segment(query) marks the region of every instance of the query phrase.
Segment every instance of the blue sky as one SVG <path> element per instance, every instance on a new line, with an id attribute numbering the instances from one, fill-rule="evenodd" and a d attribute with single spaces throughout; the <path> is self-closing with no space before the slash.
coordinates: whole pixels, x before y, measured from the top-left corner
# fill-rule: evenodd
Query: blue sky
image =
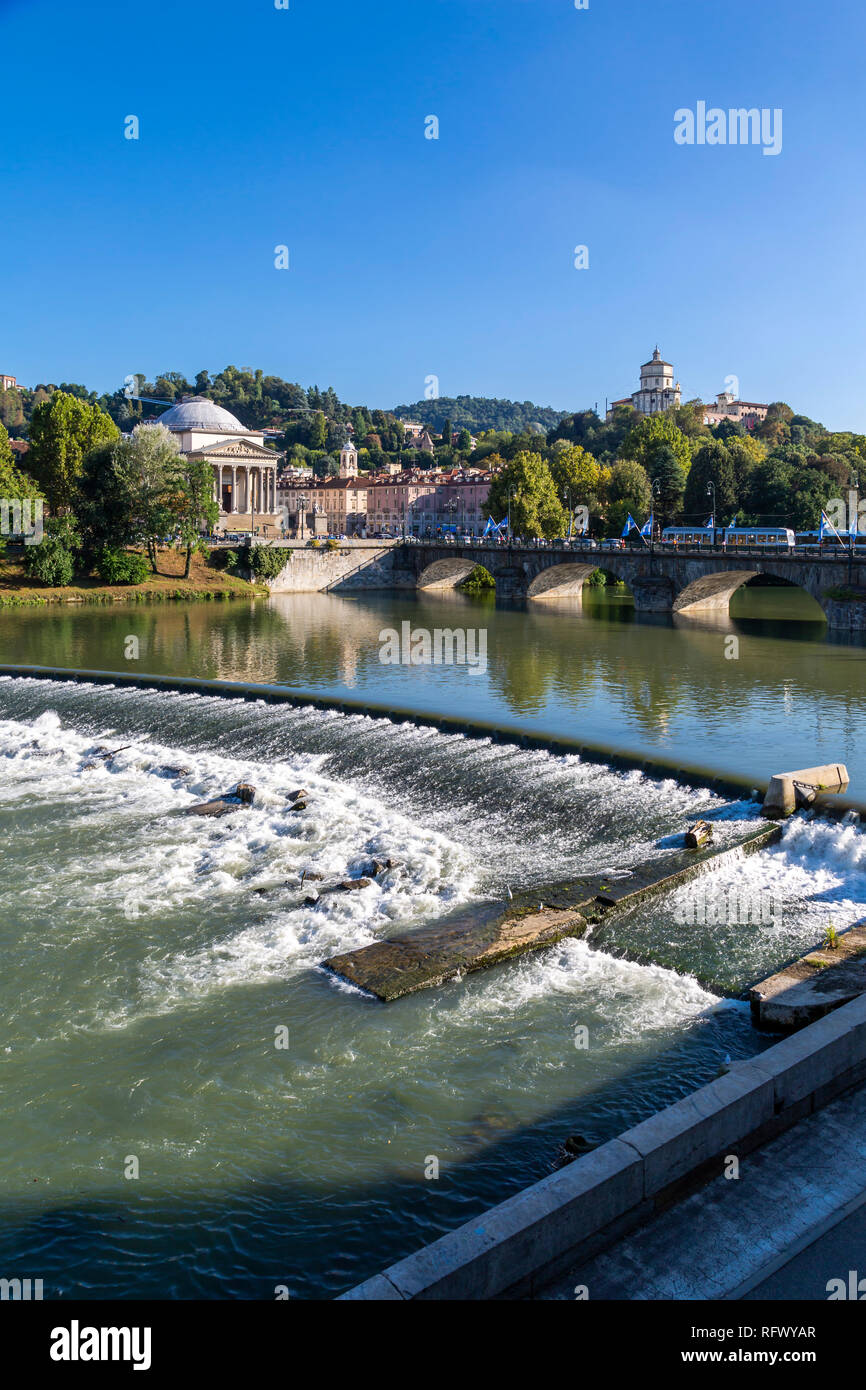
<path id="1" fill-rule="evenodd" d="M 269 0 L 153 0 L 142 6 L 95 0 L 0 0 L 2 172 L 0 368 L 25 382 L 73 380 L 112 390 L 130 373 L 253 365 L 306 384 L 332 385 L 347 401 L 385 407 L 422 398 L 427 376 L 438 376 L 441 394 L 496 395 L 577 410 L 628 393 L 657 341 L 690 396 L 712 397 L 733 374 L 745 400 L 782 400 L 833 427 L 866 430 L 863 239 L 866 213 L 863 7 L 771 0 L 591 0 L 586 11 L 562 0 L 293 0 L 286 12 Z M 709 105 L 783 109 L 783 149 L 775 158 L 752 146 L 678 146 L 673 139 L 675 109 Z M 124 117 L 140 118 L 140 140 L 124 140 Z M 290 270 L 274 269 L 274 247 L 289 246 Z M 589 246 L 589 270 L 574 269 L 575 245 Z M 427 115 L 440 118 L 439 141 L 423 138 Z"/>

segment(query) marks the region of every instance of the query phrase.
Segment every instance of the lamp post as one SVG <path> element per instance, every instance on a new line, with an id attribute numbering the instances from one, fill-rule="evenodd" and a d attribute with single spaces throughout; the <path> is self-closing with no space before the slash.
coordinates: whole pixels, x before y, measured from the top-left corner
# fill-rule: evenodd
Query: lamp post
<path id="1" fill-rule="evenodd" d="M 652 520 L 650 540 L 650 552 L 654 554 L 655 528 L 654 521 L 655 501 L 661 498 L 661 482 L 659 478 L 652 479 L 651 487 L 652 491 L 652 510 L 651 512 Z"/>
<path id="2" fill-rule="evenodd" d="M 512 511 L 513 501 L 513 487 L 509 486 L 508 491 L 508 506 L 507 521 L 508 541 L 509 549 L 512 545 L 513 539 Z"/>
<path id="3" fill-rule="evenodd" d="M 716 506 L 716 486 L 713 480 L 708 481 L 706 492 L 708 496 L 711 496 L 712 502 L 712 511 L 713 531 L 715 528 Z"/>

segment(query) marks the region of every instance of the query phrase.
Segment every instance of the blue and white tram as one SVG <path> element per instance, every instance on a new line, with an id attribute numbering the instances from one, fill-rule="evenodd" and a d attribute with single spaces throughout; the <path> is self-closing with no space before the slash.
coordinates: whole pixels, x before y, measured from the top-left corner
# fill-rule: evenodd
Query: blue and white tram
<path id="1" fill-rule="evenodd" d="M 729 527 L 725 529 L 723 543 L 726 548 L 749 547 L 771 547 L 792 550 L 796 542 L 795 533 L 789 528 L 749 527 Z"/>
<path id="2" fill-rule="evenodd" d="M 790 528 L 756 527 L 696 527 L 673 526 L 664 528 L 661 534 L 661 544 L 687 548 L 698 547 L 702 548 L 717 547 L 729 548 L 752 547 L 767 547 L 790 550 L 795 547 L 795 534 Z"/>
<path id="3" fill-rule="evenodd" d="M 724 533 L 724 528 L 672 526 L 663 529 L 661 533 L 661 543 L 665 545 L 674 545 L 686 548 L 697 547 L 710 547 L 716 544 L 721 544 Z"/>

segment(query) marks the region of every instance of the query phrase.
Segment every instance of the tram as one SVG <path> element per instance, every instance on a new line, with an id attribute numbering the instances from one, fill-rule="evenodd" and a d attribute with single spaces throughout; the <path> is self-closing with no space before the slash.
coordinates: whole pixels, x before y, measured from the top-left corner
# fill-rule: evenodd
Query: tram
<path id="1" fill-rule="evenodd" d="M 737 548 L 756 547 L 791 550 L 795 547 L 796 541 L 795 533 L 789 528 L 757 527 L 698 527 L 672 526 L 664 528 L 661 534 L 661 544 L 688 548 Z"/>

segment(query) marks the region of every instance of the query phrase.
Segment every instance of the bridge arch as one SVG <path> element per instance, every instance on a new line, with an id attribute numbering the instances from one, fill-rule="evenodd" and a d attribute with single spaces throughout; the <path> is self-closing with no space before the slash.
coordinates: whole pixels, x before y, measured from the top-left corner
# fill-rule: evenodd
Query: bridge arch
<path id="1" fill-rule="evenodd" d="M 791 578 L 791 566 L 775 565 L 762 563 L 752 569 L 729 569 L 703 575 L 689 582 L 676 594 L 673 604 L 673 611 L 684 616 L 714 613 L 728 614 L 730 601 L 735 592 L 757 577 L 766 575 L 779 581 L 781 586 L 800 590 L 808 595 L 823 613 L 824 607 L 821 594 L 805 575 L 799 574 L 797 579 Z"/>
<path id="2" fill-rule="evenodd" d="M 474 559 L 456 554 L 435 561 L 425 567 L 418 576 L 417 585 L 418 589 L 453 589 L 470 575 L 477 565 Z"/>
<path id="3" fill-rule="evenodd" d="M 674 598 L 673 609 L 675 613 L 697 613 L 713 611 L 728 611 L 730 599 L 735 591 L 758 574 L 759 570 L 725 570 L 702 575 L 688 583 Z"/>
<path id="4" fill-rule="evenodd" d="M 565 563 L 553 563 L 541 571 L 530 583 L 527 590 L 527 597 L 533 599 L 555 598 L 581 594 L 585 580 L 593 573 L 597 566 L 585 563 Z"/>

